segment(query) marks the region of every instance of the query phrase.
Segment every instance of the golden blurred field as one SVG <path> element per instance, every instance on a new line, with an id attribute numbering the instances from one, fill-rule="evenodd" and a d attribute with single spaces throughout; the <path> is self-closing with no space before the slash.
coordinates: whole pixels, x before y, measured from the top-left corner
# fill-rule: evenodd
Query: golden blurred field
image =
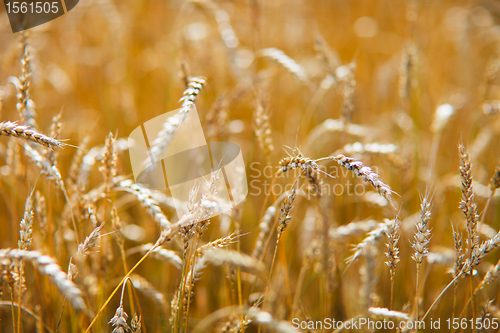
<path id="1" fill-rule="evenodd" d="M 440 317 L 442 331 L 449 331 L 447 319 L 461 323 L 456 331 L 495 331 L 493 323 L 500 325 L 499 282 L 500 213 L 497 189 L 500 185 L 500 3 L 493 0 L 471 1 L 419 0 L 241 1 L 195 0 L 187 1 L 81 0 L 77 7 L 60 18 L 22 33 L 12 33 L 4 7 L 0 6 L 0 234 L 1 297 L 0 332 L 291 332 L 307 321 L 366 319 L 395 321 L 395 329 L 358 328 L 344 331 L 408 332 L 416 329 L 398 329 L 399 322 L 425 321 L 419 332 L 440 331 L 429 326 Z M 195 103 L 207 141 L 231 142 L 240 145 L 246 166 L 248 197 L 232 211 L 204 220 L 211 215 L 203 200 L 192 202 L 192 216 L 177 217 L 169 192 L 134 186 L 127 139 L 132 130 L 151 118 L 182 107 L 182 97 Z M 34 143 L 33 131 L 62 142 L 62 147 Z M 303 332 L 333 332 L 334 328 L 303 325 Z M 192 79 L 207 83 L 194 93 L 185 92 Z M 165 217 L 170 223 L 168 228 L 158 223 Z M 122 290 L 123 277 L 132 277 Z"/>

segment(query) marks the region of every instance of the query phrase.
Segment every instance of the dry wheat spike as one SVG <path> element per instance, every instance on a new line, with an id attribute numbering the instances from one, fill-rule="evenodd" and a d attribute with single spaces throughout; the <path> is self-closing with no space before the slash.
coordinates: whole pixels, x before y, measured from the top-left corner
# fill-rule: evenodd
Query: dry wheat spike
<path id="1" fill-rule="evenodd" d="M 396 193 L 390 189 L 390 187 L 378 179 L 379 175 L 373 171 L 370 167 L 365 166 L 362 162 L 346 156 L 340 154 L 336 156 L 331 158 L 338 162 L 338 164 L 345 168 L 354 172 L 357 176 L 362 178 L 366 182 L 370 183 L 375 190 L 383 197 L 393 205 L 391 193 Z"/>
<path id="2" fill-rule="evenodd" d="M 47 275 L 60 291 L 71 303 L 74 309 L 88 312 L 82 297 L 82 293 L 78 287 L 73 282 L 67 278 L 67 274 L 61 270 L 61 269 L 54 259 L 37 251 L 33 251 L 13 249 L 0 249 L 0 260 L 22 260 L 30 262 L 43 274 Z"/>
<path id="3" fill-rule="evenodd" d="M 5 121 L 0 123 L 0 136 L 4 135 L 14 137 L 33 142 L 40 145 L 50 148 L 55 147 L 61 147 L 65 144 L 53 138 L 51 138 L 43 134 L 37 132 L 31 129 L 27 126 L 19 125 L 15 122 Z"/>

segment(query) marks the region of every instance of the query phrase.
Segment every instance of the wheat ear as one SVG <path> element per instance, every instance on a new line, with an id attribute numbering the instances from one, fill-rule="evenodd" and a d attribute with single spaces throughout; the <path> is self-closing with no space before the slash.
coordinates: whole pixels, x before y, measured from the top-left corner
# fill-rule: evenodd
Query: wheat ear
<path id="1" fill-rule="evenodd" d="M 70 200 L 63 181 L 61 175 L 57 166 L 52 164 L 37 151 L 30 146 L 27 142 L 24 146 L 25 155 L 34 162 L 40 170 L 40 172 L 46 174 L 47 179 L 52 179 L 58 186 L 63 193 L 71 211 L 71 217 L 75 234 L 76 236 L 77 242 L 79 242 L 79 235 Z"/>
<path id="2" fill-rule="evenodd" d="M 471 264 L 475 261 L 479 264 L 481 253 L 475 254 L 479 246 L 478 222 L 479 218 L 477 212 L 477 206 L 474 200 L 474 195 L 472 187 L 471 160 L 466 148 L 460 142 L 459 147 L 459 155 L 461 164 L 460 169 L 460 173 L 462 184 L 462 197 L 460 203 L 460 208 L 466 218 L 467 240 L 467 252 L 468 259 Z M 473 276 L 470 275 L 471 308 L 473 322 L 475 322 L 475 296 L 473 292 Z"/>
<path id="3" fill-rule="evenodd" d="M 281 237 L 284 231 L 287 227 L 290 222 L 291 218 L 291 212 L 293 207 L 293 203 L 295 199 L 296 191 L 296 182 L 290 191 L 288 195 L 283 202 L 279 217 L 278 218 L 279 223 L 278 224 L 277 232 L 278 236 L 277 241 L 278 243 Z"/>
<path id="4" fill-rule="evenodd" d="M 65 144 L 55 139 L 42 134 L 37 132 L 24 125 L 19 125 L 15 122 L 5 121 L 0 123 L 0 136 L 4 135 L 18 138 L 24 140 L 29 141 L 48 148 L 61 147 Z"/>
<path id="5" fill-rule="evenodd" d="M 467 241 L 467 253 L 469 254 L 469 258 L 474 249 L 479 243 L 479 238 L 477 230 L 478 228 L 478 221 L 477 206 L 474 201 L 474 193 L 472 187 L 472 181 L 470 157 L 465 147 L 461 143 L 459 146 L 459 155 L 461 163 L 460 170 L 462 185 L 462 198 L 460 204 L 460 208 L 465 216 L 467 221 L 467 232 L 468 236 Z"/>
<path id="6" fill-rule="evenodd" d="M 20 250 L 27 250 L 31 244 L 33 235 L 33 215 L 34 217 L 33 208 L 33 190 L 28 197 L 25 204 L 25 209 L 23 217 L 20 224 L 19 236 L 18 246 Z M 21 307 L 18 307 L 18 330 L 21 326 L 21 316 L 22 294 L 25 287 L 23 281 L 24 283 L 24 264 L 23 260 L 20 260 L 18 265 L 19 273 L 18 303 Z"/>
<path id="7" fill-rule="evenodd" d="M 253 321 L 274 332 L 283 333 L 296 333 L 297 331 L 288 321 L 275 319 L 269 312 L 261 311 L 258 307 L 253 307 L 249 309 L 247 315 L 247 319 L 244 324 L 247 325 Z"/>
<path id="8" fill-rule="evenodd" d="M 294 60 L 285 54 L 283 51 L 273 47 L 274 48 L 270 48 L 262 49 L 258 51 L 258 55 L 269 58 L 273 60 L 282 66 L 287 70 L 294 76 L 307 85 L 309 83 L 309 79 L 302 67 Z"/>
<path id="9" fill-rule="evenodd" d="M 385 220 L 385 223 L 379 223 L 377 228 L 372 230 L 368 234 L 368 236 L 363 239 L 360 243 L 355 246 L 353 250 L 354 254 L 347 258 L 346 261 L 347 265 L 346 269 L 355 261 L 360 257 L 366 252 L 366 248 L 374 244 L 379 240 L 385 235 L 387 231 L 389 226 L 392 222 L 392 220 Z"/>
<path id="10" fill-rule="evenodd" d="M 29 42 L 29 32 L 23 31 L 20 35 L 20 42 L 23 53 L 21 61 L 22 69 L 21 75 L 19 78 L 15 77 L 11 78 L 11 82 L 16 86 L 17 92 L 17 97 L 18 101 L 16 107 L 19 113 L 22 124 L 28 125 L 34 128 L 37 128 L 35 117 L 34 105 L 30 95 L 30 87 L 32 80 L 32 69 L 31 65 L 32 59 Z"/>
<path id="11" fill-rule="evenodd" d="M 100 239 L 100 233 L 104 225 L 104 223 L 103 223 L 98 226 L 94 228 L 94 229 L 85 239 L 83 243 L 78 245 L 78 252 L 83 258 L 87 257 L 90 253 L 91 248 L 95 247 L 97 246 L 96 242 L 99 237 Z"/>
<path id="12" fill-rule="evenodd" d="M 465 274 L 469 274 L 473 270 L 475 266 L 479 265 L 484 258 L 493 250 L 500 247 L 500 232 L 494 237 L 486 241 L 475 247 L 471 254 L 470 258 L 467 258 L 463 264 L 461 269 L 459 273 L 454 276 L 453 280 L 447 285 L 437 297 L 428 309 L 424 315 L 420 320 L 424 320 L 439 300 L 450 287 L 455 284 L 456 281 Z M 473 292 L 473 290 L 470 291 Z"/>
<path id="13" fill-rule="evenodd" d="M 167 303 L 163 294 L 156 289 L 148 280 L 143 277 L 135 274 L 130 277 L 134 287 L 135 288 L 140 291 L 147 296 L 157 304 L 163 312 L 167 307 Z"/>
<path id="14" fill-rule="evenodd" d="M 269 117 L 269 112 L 265 108 L 262 101 L 262 98 L 260 98 L 257 103 L 255 110 L 255 132 L 259 145 L 269 162 L 269 158 L 270 154 L 274 151 L 274 147 L 272 138 L 272 134 Z"/>
<path id="15" fill-rule="evenodd" d="M 33 191 L 26 200 L 25 205 L 25 209 L 23 217 L 20 223 L 20 231 L 19 229 L 20 238 L 18 242 L 18 248 L 26 251 L 31 244 L 33 235 L 33 219 L 34 215 L 33 202 Z"/>
<path id="16" fill-rule="evenodd" d="M 400 321 L 407 321 L 410 319 L 408 314 L 403 312 L 391 310 L 386 308 L 374 307 L 369 307 L 368 312 L 372 318 L 393 320 Z"/>
<path id="17" fill-rule="evenodd" d="M 489 186 L 491 191 L 489 196 L 485 205 L 485 207 L 481 215 L 481 225 L 485 225 L 483 223 L 490 204 L 493 197 L 494 196 L 497 189 L 500 188 L 500 162 L 496 167 L 493 175 L 491 179 L 490 178 Z"/>
<path id="18" fill-rule="evenodd" d="M 137 316 L 137 314 L 132 318 L 131 323 L 131 332 L 134 333 L 141 333 L 142 331 L 142 329 L 141 316 Z"/>
<path id="19" fill-rule="evenodd" d="M 178 113 L 168 118 L 163 125 L 162 130 L 158 133 L 158 137 L 153 142 L 151 146 L 151 153 L 155 161 L 160 161 L 178 129 L 185 120 L 188 114 L 193 107 L 198 96 L 201 90 L 206 83 L 205 79 L 198 77 L 190 77 L 188 83 L 187 88 L 184 92 L 182 97 L 179 102 L 182 102 L 182 106 Z"/>
<path id="20" fill-rule="evenodd" d="M 456 278 L 460 273 L 462 269 L 465 258 L 465 255 L 463 251 L 462 240 L 462 234 L 454 229 L 453 223 L 452 225 L 454 242 L 455 256 L 455 260 L 453 270 L 453 277 Z M 453 307 L 452 314 L 452 319 L 455 314 L 456 308 L 458 281 L 454 281 L 454 286 Z"/>
<path id="21" fill-rule="evenodd" d="M 159 206 L 159 204 L 153 197 L 152 191 L 138 184 L 134 184 L 131 180 L 125 180 L 120 182 L 115 188 L 115 190 L 122 190 L 130 193 L 136 196 L 139 201 L 156 222 L 159 223 L 162 228 L 169 228 L 170 224 L 169 220 L 166 217 Z"/>
<path id="22" fill-rule="evenodd" d="M 254 247 L 252 254 L 252 257 L 259 258 L 262 253 L 264 246 L 265 239 L 271 229 L 270 225 L 273 221 L 274 217 L 276 213 L 276 207 L 273 205 L 267 208 L 263 217 L 259 225 L 259 231 Z"/>
<path id="23" fill-rule="evenodd" d="M 379 226 L 378 222 L 374 220 L 365 220 L 367 221 L 351 222 L 345 225 L 338 226 L 330 228 L 329 233 L 329 237 L 333 240 L 337 242 L 344 242 L 350 237 L 356 237 L 371 231 L 375 229 Z"/>
<path id="24" fill-rule="evenodd" d="M 347 157 L 341 154 L 327 158 L 332 159 L 336 161 L 340 165 L 346 169 L 354 172 L 356 176 L 361 177 L 363 181 L 367 182 L 383 197 L 394 206 L 391 195 L 391 193 L 396 193 L 390 189 L 390 187 L 378 179 L 379 175 L 373 171 L 370 167 L 365 166 L 361 161 L 358 161 L 350 157 Z"/>
<path id="25" fill-rule="evenodd" d="M 183 262 L 181 258 L 177 255 L 175 251 L 165 249 L 161 247 L 157 247 L 152 251 L 151 256 L 156 259 L 164 262 L 168 262 L 180 270 L 182 268 Z M 126 251 L 127 256 L 137 252 L 146 253 L 153 248 L 154 244 L 148 243 L 137 247 L 131 248 Z"/>
<path id="26" fill-rule="evenodd" d="M 263 263 L 256 259 L 248 255 L 235 251 L 220 249 L 212 249 L 204 253 L 202 259 L 198 265 L 202 267 L 208 263 L 209 263 L 215 266 L 219 266 L 223 264 L 239 267 L 243 270 L 255 274 L 259 277 L 264 277 L 265 275 L 266 269 Z"/>
<path id="27" fill-rule="evenodd" d="M 400 231 L 401 221 L 399 217 L 395 217 L 397 218 L 387 227 L 386 234 L 388 238 L 386 257 L 387 257 L 387 261 L 385 263 L 389 269 L 390 273 L 391 291 L 390 300 L 390 304 L 389 308 L 392 309 L 393 300 L 394 282 L 394 278 L 395 274 L 396 266 L 400 261 L 398 244 L 400 236 Z"/>
<path id="28" fill-rule="evenodd" d="M 420 271 L 423 259 L 428 253 L 428 245 L 430 241 L 430 236 L 431 232 L 428 225 L 430 220 L 431 214 L 431 202 L 427 196 L 422 198 L 421 207 L 421 211 L 420 220 L 416 224 L 416 231 L 414 237 L 415 241 L 413 242 L 412 246 L 415 251 L 411 258 L 416 262 L 416 300 L 415 313 L 417 319 L 419 316 L 420 290 L 421 288 L 420 283 Z"/>
<path id="29" fill-rule="evenodd" d="M 166 242 L 171 240 L 179 231 L 183 227 L 194 225 L 200 221 L 208 219 L 213 212 L 213 207 L 215 203 L 212 201 L 209 195 L 200 201 L 206 201 L 196 204 L 195 212 L 190 212 L 184 215 L 174 224 L 165 224 L 165 228 L 162 228 L 160 236 L 150 250 L 145 254 L 141 258 L 129 271 L 108 297 L 87 328 L 85 333 L 88 333 L 97 320 L 97 319 L 109 303 L 111 299 L 118 291 L 124 283 L 141 263 L 156 249 Z M 214 184 L 218 178 L 218 173 L 213 171 L 211 178 L 211 184 Z"/>
<path id="30" fill-rule="evenodd" d="M 377 278 L 375 272 L 376 262 L 376 257 L 378 253 L 376 246 L 372 242 L 363 250 L 365 259 L 359 271 L 360 274 L 361 286 L 359 290 L 359 303 L 363 312 L 366 313 L 373 303 L 377 297 L 375 289 L 377 284 Z"/>
<path id="31" fill-rule="evenodd" d="M 116 310 L 114 316 L 110 319 L 109 324 L 111 324 L 113 328 L 112 333 L 123 333 L 128 332 L 131 330 L 128 324 L 127 323 L 128 314 L 124 311 L 122 301 L 119 306 Z"/>
<path id="32" fill-rule="evenodd" d="M 59 113 L 54 116 L 53 115 L 52 121 L 50 126 L 49 137 L 54 139 L 60 136 L 60 135 L 62 128 L 62 124 L 61 120 L 62 116 L 62 109 Z M 57 152 L 52 149 L 45 152 L 46 159 L 47 158 L 53 165 L 57 162 L 56 161 L 58 155 L 58 152 Z"/>
<path id="33" fill-rule="evenodd" d="M 68 279 L 67 274 L 61 270 L 54 259 L 48 256 L 44 255 L 37 251 L 33 251 L 13 249 L 0 249 L 0 258 L 8 260 L 21 260 L 29 262 L 36 266 L 41 273 L 48 276 L 52 283 L 54 283 L 61 293 L 69 300 L 74 308 L 88 313 L 87 307 L 86 307 L 82 297 L 82 293 L 72 281 Z"/>
<path id="34" fill-rule="evenodd" d="M 483 279 L 476 288 L 475 291 L 476 292 L 479 290 L 483 289 L 483 288 L 499 278 L 500 276 L 500 260 L 499 260 L 496 265 L 492 265 L 485 275 Z"/>
<path id="35" fill-rule="evenodd" d="M 357 63 L 353 62 L 347 65 L 339 67 L 336 71 L 337 75 L 342 83 L 342 90 L 343 100 L 341 108 L 341 119 L 345 122 L 350 122 L 352 118 L 352 114 L 355 108 L 353 100 L 356 84 L 354 73 L 356 68 L 356 64 Z M 343 74 L 339 77 L 338 72 Z"/>
<path id="36" fill-rule="evenodd" d="M 113 178 L 116 176 L 117 162 L 116 135 L 115 137 L 112 133 L 109 133 L 106 139 L 105 145 L 105 149 L 102 161 L 103 165 L 98 169 L 103 175 L 106 191 L 109 193 Z"/>

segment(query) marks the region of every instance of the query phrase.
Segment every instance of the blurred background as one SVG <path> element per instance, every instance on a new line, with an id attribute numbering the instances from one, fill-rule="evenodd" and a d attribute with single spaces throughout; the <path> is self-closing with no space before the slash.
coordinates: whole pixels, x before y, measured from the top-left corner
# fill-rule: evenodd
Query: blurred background
<path id="1" fill-rule="evenodd" d="M 319 174 L 328 189 L 321 198 L 303 194 L 295 202 L 291 223 L 280 243 L 283 249 L 274 267 L 268 300 L 263 308 L 282 320 L 290 319 L 291 306 L 306 252 L 324 224 L 331 230 L 354 221 L 402 218 L 401 261 L 396 271 L 394 309 L 408 313 L 415 298 L 415 264 L 411 259 L 414 223 L 418 219 L 421 196 L 433 197 L 430 252 L 442 255 L 442 262 L 424 265 L 421 311 L 428 307 L 450 280 L 454 259 L 452 226 L 465 231 L 465 219 L 459 208 L 460 192 L 458 145 L 461 140 L 470 152 L 478 212 L 482 212 L 489 197 L 493 198 L 484 219 L 490 228 L 483 235 L 495 235 L 500 225 L 498 201 L 488 186 L 500 157 L 499 130 L 500 81 L 496 78 L 500 65 L 500 3 L 496 1 L 336 0 L 307 1 L 303 0 L 190 1 L 80 0 L 78 6 L 60 18 L 20 34 L 11 32 L 4 6 L 0 6 L 0 121 L 18 121 L 16 90 L 9 77 L 21 77 L 23 49 L 27 42 L 30 48 L 31 80 L 29 89 L 39 133 L 49 134 L 52 118 L 62 110 L 60 139 L 79 147 L 88 136 L 87 149 L 103 145 L 109 132 L 125 140 L 134 128 L 154 117 L 179 108 L 187 76 L 201 76 L 207 82 L 195 103 L 208 141 L 227 141 L 240 145 L 247 168 L 250 195 L 233 213 L 212 219 L 202 241 L 210 241 L 236 231 L 245 234 L 239 238 L 241 252 L 251 254 L 255 246 L 263 213 L 299 175 L 278 177 L 276 190 L 266 198 L 265 186 L 270 186 L 281 160 L 297 146 L 306 158 L 315 159 L 340 153 L 357 158 L 377 172 L 381 180 L 397 193 L 392 195 L 396 210 L 360 179 L 335 168 L 331 162 L 320 163 L 337 178 Z M 77 244 L 70 236 L 61 234 L 65 199 L 21 154 L 18 172 L 8 166 L 9 137 L 0 137 L 0 246 L 17 248 L 18 231 L 27 198 L 34 185 L 47 197 L 54 225 L 54 241 L 49 243 L 42 235 L 35 221 L 33 248 L 55 257 L 64 271 Z M 345 320 L 359 314 L 358 293 L 361 282 L 359 261 L 347 268 L 346 260 L 353 246 L 367 236 L 363 233 L 330 242 L 329 268 L 308 268 L 302 285 L 299 317 L 317 319 L 332 317 Z M 168 331 L 169 305 L 180 279 L 180 272 L 171 265 L 148 259 L 138 270 L 163 296 L 164 308 L 145 296 L 142 302 L 144 325 L 150 333 Z M 196 283 L 188 327 L 192 327 L 213 311 L 236 303 L 230 273 L 220 268 L 208 268 Z M 125 226 L 126 249 L 156 240 L 160 232 L 154 222 L 128 194 L 110 196 Z M 101 273 L 83 272 L 74 279 L 87 295 L 86 302 L 96 312 L 123 275 L 118 253 L 115 248 Z M 41 297 L 43 291 L 57 291 L 26 271 L 27 282 L 37 281 L 33 290 L 28 282 L 25 304 L 37 312 L 53 330 L 63 300 L 56 296 Z M 377 285 L 373 306 L 389 307 L 389 272 L 384 263 L 385 238 L 378 243 L 377 266 L 372 273 Z M 78 148 L 68 146 L 57 150 L 57 165 L 64 180 Z M 131 168 L 126 145 L 119 149 L 117 174 L 131 177 Z M 99 155 L 82 195 L 102 184 Z M 106 324 L 119 303 L 116 296 L 96 326 L 96 331 L 112 331 Z M 453 295 L 445 295 L 434 316 L 450 318 Z M 61 332 L 81 329 L 71 312 L 65 312 Z M 498 284 L 478 299 L 477 314 L 487 300 L 497 298 Z M 244 302 L 257 291 L 263 292 L 265 284 L 255 288 L 244 278 Z M 478 282 L 498 257 L 496 253 L 478 268 Z M 0 308 L 5 333 L 11 328 L 9 306 Z M 363 184 L 363 195 L 347 195 L 347 184 Z M 269 269 L 275 243 L 273 239 L 263 259 Z M 161 202 L 161 208 L 169 219 L 176 220 L 175 210 Z M 458 295 L 460 311 L 468 301 L 467 291 Z M 93 226 L 80 219 L 82 234 L 89 234 Z M 36 326 L 30 318 L 25 321 L 26 333 Z M 105 286 L 92 291 L 91 286 L 106 279 Z M 131 255 L 128 259 L 130 268 L 141 256 Z M 109 208 L 98 219 L 110 220 Z M 166 247 L 181 251 L 174 241 Z M 318 271 L 329 271 L 324 280 Z M 2 300 L 9 300 L 9 293 L 4 293 Z M 223 322 L 212 328 L 219 331 Z M 345 192 L 333 193 L 334 187 Z"/>

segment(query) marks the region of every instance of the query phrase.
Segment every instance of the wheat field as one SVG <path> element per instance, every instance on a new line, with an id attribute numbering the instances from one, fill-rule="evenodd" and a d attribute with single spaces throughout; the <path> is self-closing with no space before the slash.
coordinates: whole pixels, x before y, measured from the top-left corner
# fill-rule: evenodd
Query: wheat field
<path id="1" fill-rule="evenodd" d="M 76 8 L 47 24 L 12 34 L 4 7 L 0 6 L 0 332 L 433 332 L 494 332 L 500 330 L 500 200 L 500 4 L 493 0 L 262 1 L 181 0 L 147 1 L 81 0 Z M 134 181 L 127 138 L 133 130 L 148 120 L 173 110 L 181 110 L 164 122 L 162 134 L 152 144 L 152 151 L 166 149 L 189 114 L 197 111 L 207 142 L 232 142 L 241 148 L 249 191 L 244 201 L 219 216 L 215 211 L 228 203 L 218 199 L 215 183 L 224 177 L 218 171 L 204 178 L 205 189 L 192 188 L 184 215 L 177 215 L 172 191 L 153 189 Z"/>

